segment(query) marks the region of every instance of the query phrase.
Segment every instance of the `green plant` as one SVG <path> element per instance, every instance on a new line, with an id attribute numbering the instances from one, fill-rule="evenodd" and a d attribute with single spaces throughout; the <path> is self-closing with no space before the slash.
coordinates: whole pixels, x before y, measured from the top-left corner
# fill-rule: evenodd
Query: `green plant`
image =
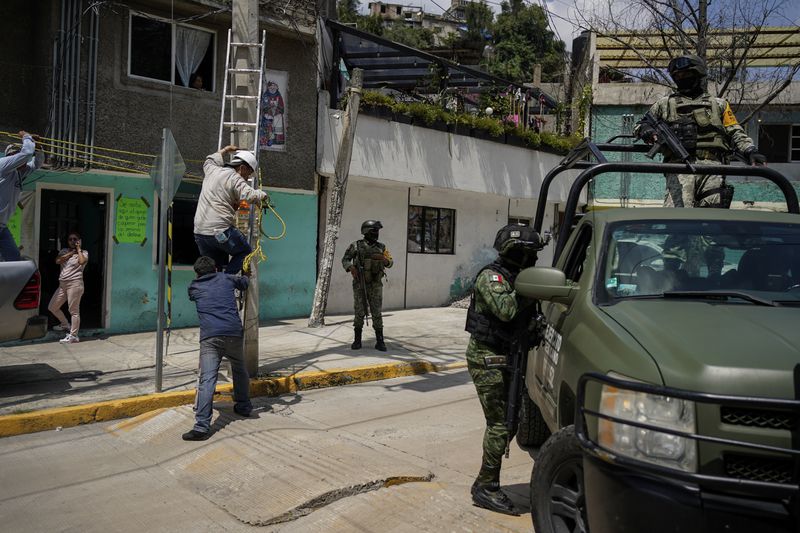
<path id="1" fill-rule="evenodd" d="M 426 124 L 431 124 L 439 117 L 437 112 L 439 107 L 432 105 L 419 102 L 415 102 L 408 105 L 408 114 L 419 120 L 420 120 Z"/>
<path id="2" fill-rule="evenodd" d="M 519 127 L 509 127 L 506 131 L 511 134 L 516 136 L 524 140 L 526 145 L 530 147 L 539 147 L 541 143 L 541 136 L 532 130 L 526 129 Z"/>
<path id="3" fill-rule="evenodd" d="M 392 108 L 396 101 L 391 96 L 375 91 L 364 91 L 362 93 L 360 102 L 362 106 L 379 106 Z"/>
<path id="4" fill-rule="evenodd" d="M 473 128 L 480 129 L 487 131 L 492 137 L 500 137 L 504 132 L 503 125 L 498 120 L 488 117 L 476 117 L 473 123 Z"/>

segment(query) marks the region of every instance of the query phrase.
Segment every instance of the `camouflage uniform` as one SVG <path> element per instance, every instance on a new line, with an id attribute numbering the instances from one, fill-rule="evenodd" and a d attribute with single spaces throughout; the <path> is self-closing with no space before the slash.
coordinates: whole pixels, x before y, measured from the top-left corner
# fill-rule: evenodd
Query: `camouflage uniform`
<path id="1" fill-rule="evenodd" d="M 359 264 L 363 266 L 368 302 L 364 301 L 361 285 L 359 279 L 353 279 L 354 313 L 354 328 L 359 329 L 363 327 L 364 321 L 368 308 L 373 322 L 373 328 L 380 331 L 383 327 L 382 314 L 382 280 L 385 275 L 384 269 L 393 267 L 393 260 L 389 251 L 384 244 L 379 242 L 371 243 L 363 239 L 350 244 L 342 259 L 343 268 L 347 271 Z M 371 257 L 376 254 L 384 255 L 384 260 L 376 260 Z"/>
<path id="2" fill-rule="evenodd" d="M 653 116 L 673 125 L 680 117 L 690 117 L 698 126 L 697 148 L 694 152 L 693 163 L 697 165 L 710 165 L 727 164 L 731 145 L 737 150 L 744 153 L 753 148 L 753 142 L 738 123 L 727 101 L 722 98 L 712 97 L 706 93 L 694 98 L 675 93 L 661 98 L 652 105 L 649 111 Z M 723 176 L 717 175 L 666 174 L 667 189 L 664 202 L 664 207 L 721 207 L 721 198 L 720 191 L 724 184 Z M 669 156 L 665 155 L 665 162 L 681 162 Z M 639 133 L 640 125 L 636 125 L 635 134 Z"/>
<path id="3" fill-rule="evenodd" d="M 466 352 L 467 365 L 483 409 L 487 425 L 483 440 L 483 466 L 476 481 L 483 483 L 489 483 L 494 481 L 499 472 L 508 437 L 505 421 L 506 406 L 508 393 L 505 373 L 502 369 L 486 368 L 484 358 L 488 356 L 507 355 L 505 350 L 488 346 L 471 337 Z M 476 310 L 480 313 L 493 315 L 504 322 L 510 322 L 517 315 L 518 303 L 515 292 L 510 282 L 501 274 L 489 268 L 484 270 L 477 276 L 473 290 Z"/>

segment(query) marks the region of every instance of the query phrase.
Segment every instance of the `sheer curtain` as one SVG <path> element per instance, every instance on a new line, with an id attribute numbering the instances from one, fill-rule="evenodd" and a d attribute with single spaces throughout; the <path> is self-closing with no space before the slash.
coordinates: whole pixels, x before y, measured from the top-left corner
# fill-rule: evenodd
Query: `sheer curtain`
<path id="1" fill-rule="evenodd" d="M 180 76 L 182 83 L 185 87 L 189 86 L 190 78 L 202 61 L 205 55 L 211 40 L 211 34 L 207 32 L 194 29 L 182 26 L 176 26 L 176 67 Z"/>

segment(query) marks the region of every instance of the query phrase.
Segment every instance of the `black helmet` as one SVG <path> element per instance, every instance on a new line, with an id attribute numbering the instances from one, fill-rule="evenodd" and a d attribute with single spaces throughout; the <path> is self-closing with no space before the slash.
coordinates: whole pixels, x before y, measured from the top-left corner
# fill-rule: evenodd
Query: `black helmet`
<path id="1" fill-rule="evenodd" d="M 676 85 L 678 93 L 687 96 L 694 98 L 702 94 L 705 89 L 705 83 L 707 72 L 705 61 L 701 58 L 695 55 L 686 55 L 673 58 L 668 65 L 668 71 Z"/>
<path id="2" fill-rule="evenodd" d="M 495 238 L 494 247 L 501 256 L 509 253 L 512 249 L 519 248 L 535 251 L 541 250 L 544 246 L 543 242 L 539 234 L 530 227 L 525 225 L 514 223 L 505 226 L 499 230 Z"/>
<path id="3" fill-rule="evenodd" d="M 668 65 L 668 72 L 674 79 L 674 74 L 677 72 L 691 72 L 700 77 L 707 77 L 707 67 L 705 61 L 697 55 L 685 55 L 673 58 Z"/>
<path id="4" fill-rule="evenodd" d="M 374 229 L 379 231 L 383 227 L 380 221 L 374 220 L 367 220 L 362 223 L 361 228 L 361 232 L 364 236 L 369 231 Z"/>

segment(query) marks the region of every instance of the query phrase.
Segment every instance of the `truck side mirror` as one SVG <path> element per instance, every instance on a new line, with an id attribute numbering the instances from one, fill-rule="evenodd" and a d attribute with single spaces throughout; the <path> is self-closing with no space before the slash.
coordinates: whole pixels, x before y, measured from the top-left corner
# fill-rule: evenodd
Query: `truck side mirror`
<path id="1" fill-rule="evenodd" d="M 515 280 L 515 290 L 521 295 L 527 298 L 565 303 L 571 302 L 577 292 L 577 286 L 567 284 L 564 272 L 558 269 L 550 267 L 531 267 L 521 271 Z"/>

